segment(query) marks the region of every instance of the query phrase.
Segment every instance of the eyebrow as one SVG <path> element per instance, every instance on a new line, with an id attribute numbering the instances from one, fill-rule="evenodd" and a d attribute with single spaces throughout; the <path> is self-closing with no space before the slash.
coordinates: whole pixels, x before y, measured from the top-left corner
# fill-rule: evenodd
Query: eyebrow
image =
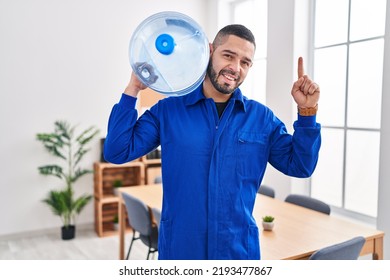
<path id="1" fill-rule="evenodd" d="M 226 49 L 227 50 L 222 50 L 222 53 L 228 53 L 233 55 L 238 56 L 238 53 L 234 52 L 230 50 Z M 243 57 L 243 60 L 251 64 L 254 62 L 251 60 L 251 59 L 247 57 Z"/>

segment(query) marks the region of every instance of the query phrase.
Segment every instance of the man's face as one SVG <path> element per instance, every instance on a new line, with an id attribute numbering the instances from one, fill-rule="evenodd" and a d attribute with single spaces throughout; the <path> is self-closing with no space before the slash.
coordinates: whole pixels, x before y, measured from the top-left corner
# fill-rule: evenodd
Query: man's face
<path id="1" fill-rule="evenodd" d="M 222 44 L 219 45 L 214 49 L 212 51 L 209 64 L 207 70 L 207 74 L 211 81 L 215 89 L 224 94 L 230 94 L 243 83 L 246 77 L 250 67 L 252 66 L 255 49 L 254 45 L 248 41 L 233 35 L 229 35 L 225 39 Z"/>

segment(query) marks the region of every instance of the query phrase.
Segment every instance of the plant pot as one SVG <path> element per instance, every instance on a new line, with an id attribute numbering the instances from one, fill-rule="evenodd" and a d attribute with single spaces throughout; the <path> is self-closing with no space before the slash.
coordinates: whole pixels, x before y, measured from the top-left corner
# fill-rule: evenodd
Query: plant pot
<path id="1" fill-rule="evenodd" d="M 74 225 L 70 225 L 68 226 L 62 226 L 61 231 L 62 235 L 62 239 L 65 240 L 69 240 L 74 238 L 75 236 L 75 227 Z"/>
<path id="2" fill-rule="evenodd" d="M 119 224 L 118 223 L 114 223 L 114 229 L 115 231 L 119 231 Z"/>
<path id="3" fill-rule="evenodd" d="M 114 187 L 113 189 L 113 193 L 115 196 L 119 196 L 119 193 L 118 188 Z"/>
<path id="4" fill-rule="evenodd" d="M 263 229 L 267 231 L 272 231 L 274 226 L 274 222 L 262 222 Z"/>

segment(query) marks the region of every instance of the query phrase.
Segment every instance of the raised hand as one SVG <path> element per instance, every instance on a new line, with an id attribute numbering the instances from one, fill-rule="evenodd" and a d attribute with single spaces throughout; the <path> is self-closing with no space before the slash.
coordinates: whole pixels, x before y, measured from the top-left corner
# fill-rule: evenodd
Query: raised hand
<path id="1" fill-rule="evenodd" d="M 144 85 L 138 78 L 135 74 L 134 71 L 133 73 L 132 71 L 130 80 L 125 90 L 124 91 L 125 94 L 135 97 L 137 97 L 137 96 L 139 92 L 140 91 L 146 88 L 147 86 Z"/>
<path id="2" fill-rule="evenodd" d="M 311 108 L 316 106 L 318 102 L 320 94 L 320 89 L 318 85 L 313 81 L 304 73 L 303 58 L 299 56 L 298 63 L 298 79 L 293 85 L 291 92 L 292 95 L 299 108 Z"/>

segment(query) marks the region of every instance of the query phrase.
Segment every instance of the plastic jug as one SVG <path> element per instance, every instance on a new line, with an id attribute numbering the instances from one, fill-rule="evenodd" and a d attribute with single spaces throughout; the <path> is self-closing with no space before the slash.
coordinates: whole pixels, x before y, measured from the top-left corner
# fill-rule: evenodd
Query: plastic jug
<path id="1" fill-rule="evenodd" d="M 209 42 L 202 29 L 193 19 L 186 15 L 177 12 L 167 11 L 155 14 L 145 19 L 136 29 L 131 38 L 129 46 L 129 57 L 131 66 L 134 72 L 137 76 L 145 85 L 154 90 L 165 95 L 178 96 L 187 94 L 192 91 L 203 82 L 209 60 Z"/>

